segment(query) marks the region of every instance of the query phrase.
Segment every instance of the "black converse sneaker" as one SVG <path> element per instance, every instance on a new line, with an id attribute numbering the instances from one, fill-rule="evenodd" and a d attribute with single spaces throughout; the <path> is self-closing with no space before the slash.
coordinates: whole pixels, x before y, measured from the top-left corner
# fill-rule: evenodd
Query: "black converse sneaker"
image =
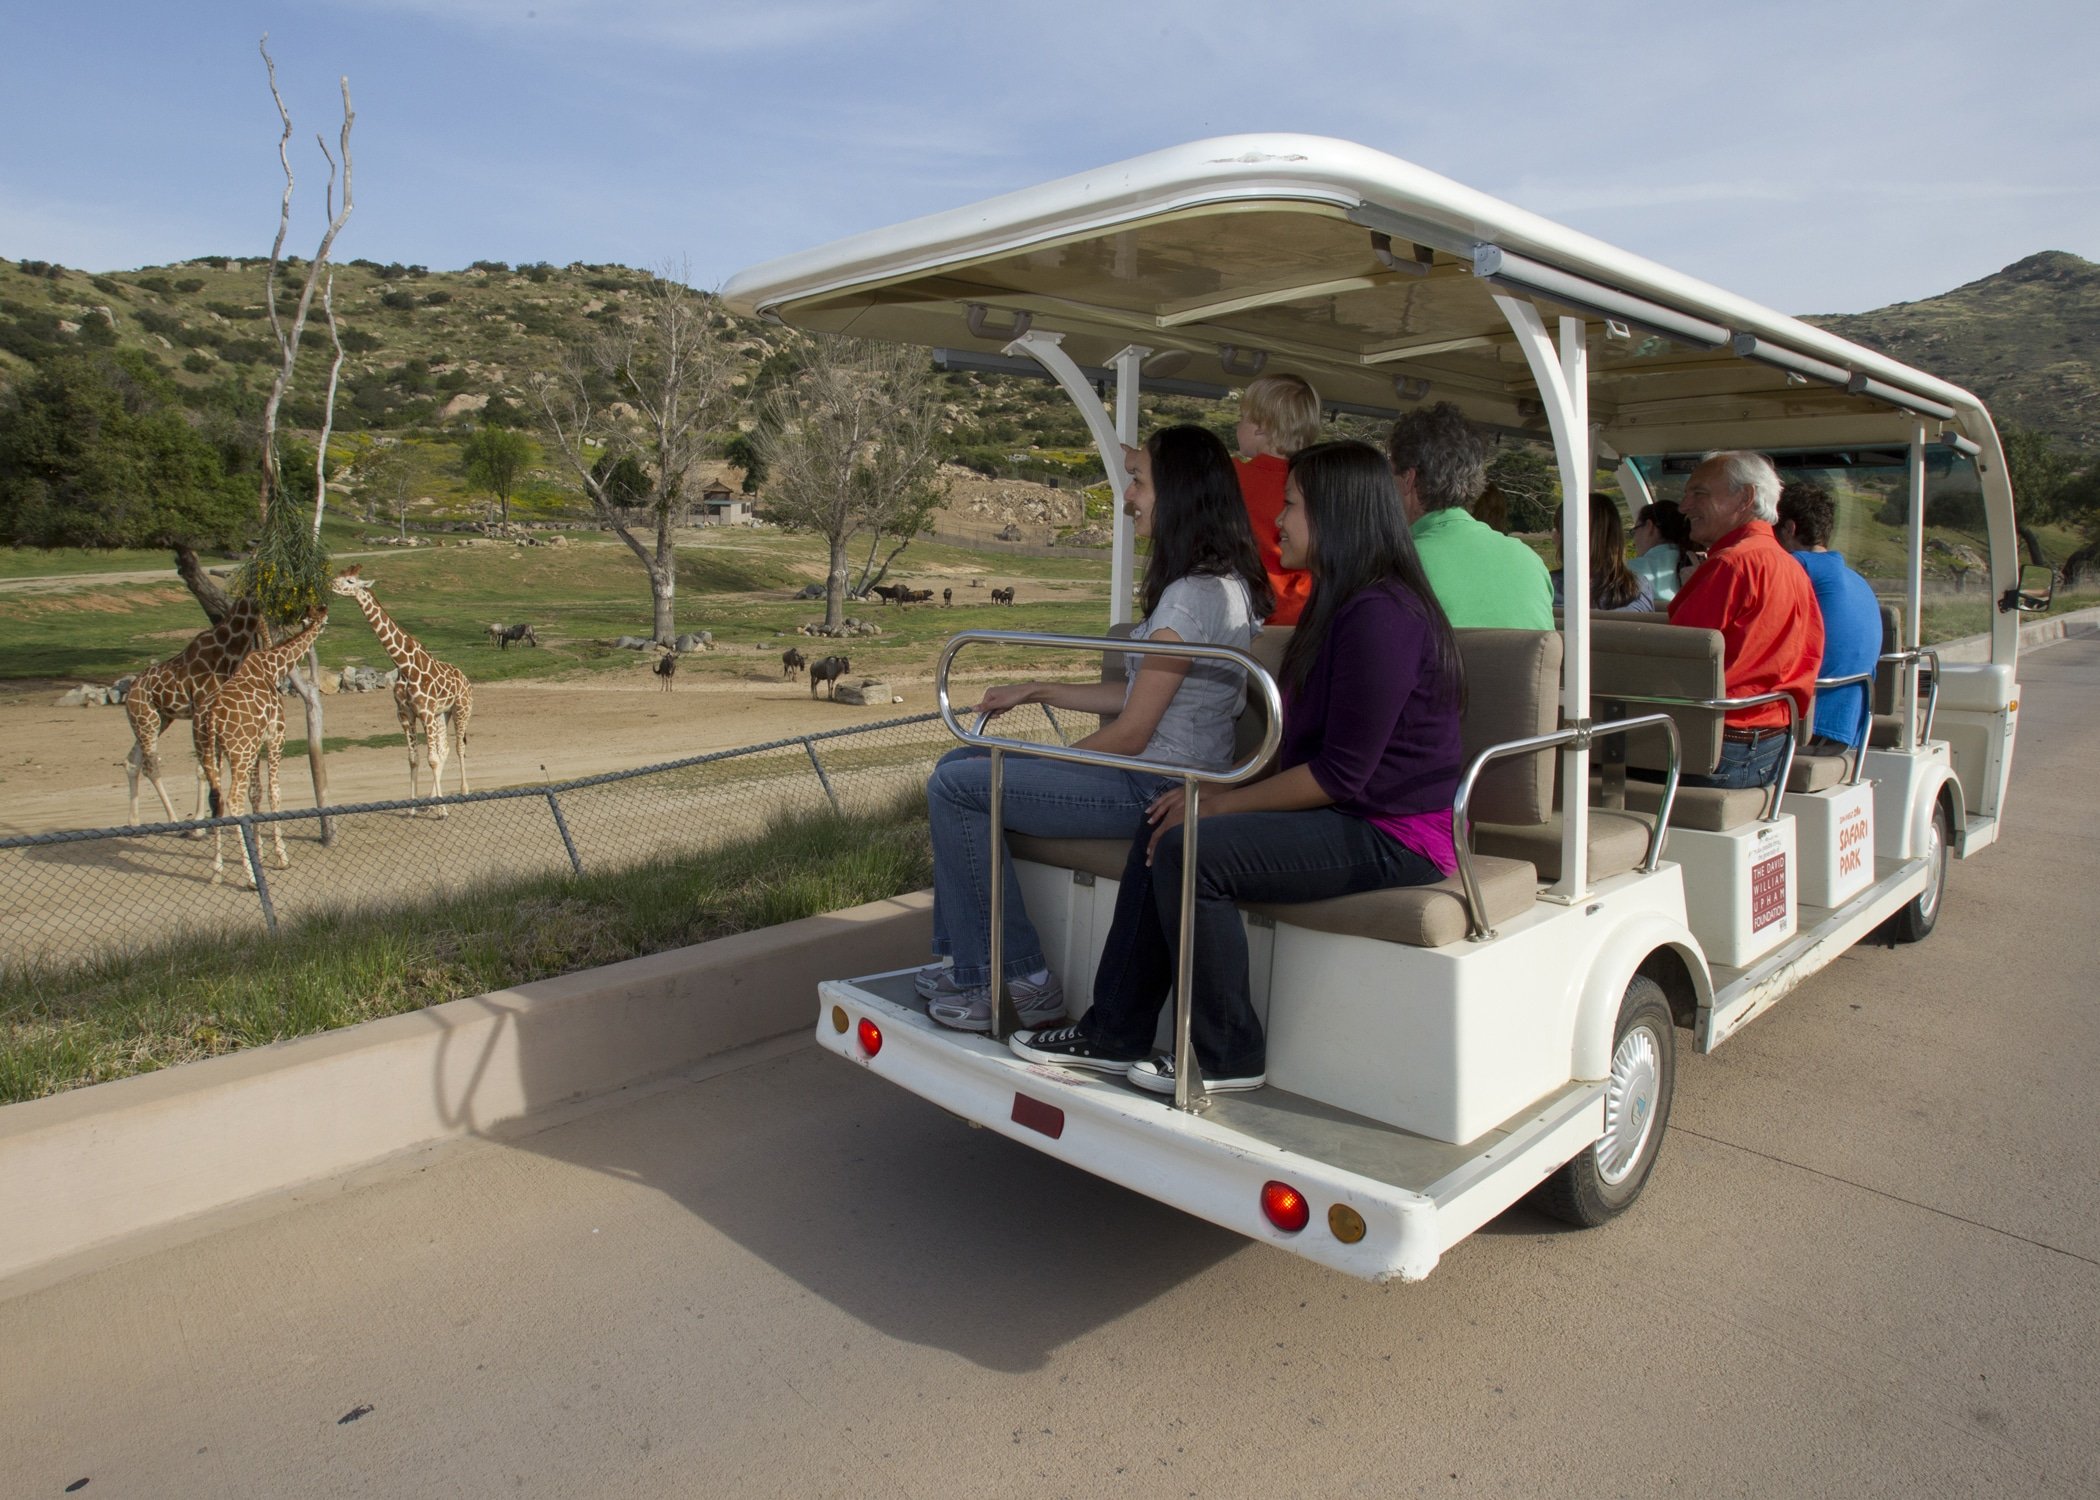
<path id="1" fill-rule="evenodd" d="M 1017 1056 L 1030 1061 L 1091 1070 L 1112 1074 L 1126 1074 L 1134 1060 L 1126 1056 L 1114 1056 L 1102 1050 L 1075 1025 L 1065 1025 L 1042 1030 L 1016 1030 L 1009 1039 L 1009 1046 Z"/>
<path id="2" fill-rule="evenodd" d="M 1175 1060 L 1171 1053 L 1162 1053 L 1152 1058 L 1134 1063 L 1128 1068 L 1127 1077 L 1133 1085 L 1154 1093 L 1171 1095 L 1175 1092 L 1176 1076 Z M 1248 1091 L 1265 1087 L 1267 1074 L 1263 1071 L 1254 1074 L 1232 1077 L 1203 1076 L 1204 1088 L 1210 1093 Z"/>

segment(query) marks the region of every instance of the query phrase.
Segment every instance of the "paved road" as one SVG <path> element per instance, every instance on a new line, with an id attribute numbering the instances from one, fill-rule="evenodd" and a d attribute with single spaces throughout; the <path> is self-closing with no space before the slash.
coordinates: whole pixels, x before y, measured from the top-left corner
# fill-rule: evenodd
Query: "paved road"
<path id="1" fill-rule="evenodd" d="M 1639 1209 L 1603 1231 L 1569 1232 L 1518 1209 L 1457 1248 L 1422 1286 L 1374 1289 L 1251 1244 L 959 1123 L 797 1042 L 737 1057 L 719 1074 L 635 1094 L 517 1141 L 452 1146 L 0 1304 L 0 1494 L 89 1496 L 440 1495 L 2089 1495 L 2100 1491 L 2100 1197 L 2091 1156 L 2100 1132 L 2096 797 L 2100 643 L 2086 639 L 2029 657 L 2016 800 L 2000 847 L 1956 870 L 1940 932 L 1915 949 L 1854 951 L 1712 1057 L 1685 1057 L 1667 1152 Z"/>

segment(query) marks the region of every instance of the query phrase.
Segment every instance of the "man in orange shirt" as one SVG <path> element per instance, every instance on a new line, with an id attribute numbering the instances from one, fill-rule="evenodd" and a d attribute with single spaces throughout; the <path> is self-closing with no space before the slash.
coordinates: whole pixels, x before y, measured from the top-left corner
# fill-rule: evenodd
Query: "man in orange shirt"
<path id="1" fill-rule="evenodd" d="M 1672 624 L 1718 630 L 1723 638 L 1727 696 L 1738 698 L 1783 691 L 1794 699 L 1799 718 L 1810 714 L 1824 643 L 1823 619 L 1807 575 L 1778 542 L 1773 529 L 1781 483 L 1772 461 L 1756 453 L 1722 452 L 1709 455 L 1688 479 L 1680 504 L 1694 540 L 1708 555 L 1668 605 Z M 1785 703 L 1774 702 L 1728 712 L 1720 762 L 1711 775 L 1684 775 L 1686 785 L 1749 787 L 1769 785 L 1783 752 L 1789 720 Z"/>
<path id="2" fill-rule="evenodd" d="M 1243 459 L 1235 467 L 1263 567 L 1268 577 L 1276 603 L 1265 624 L 1294 627 L 1311 591 L 1310 573 L 1282 567 L 1275 523 L 1283 508 L 1289 456 L 1320 440 L 1321 403 L 1312 385 L 1292 373 L 1256 377 L 1243 392 L 1235 443 Z"/>

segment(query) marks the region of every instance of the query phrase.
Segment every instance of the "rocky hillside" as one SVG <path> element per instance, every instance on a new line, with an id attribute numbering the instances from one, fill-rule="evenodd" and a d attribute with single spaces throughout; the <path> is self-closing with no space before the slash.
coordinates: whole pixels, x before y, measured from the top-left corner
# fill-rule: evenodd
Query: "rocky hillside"
<path id="1" fill-rule="evenodd" d="M 1893 305 L 1862 314 L 1813 317 L 1807 320 L 1978 392 L 1999 422 L 2037 429 L 2086 454 L 2100 453 L 2100 265 L 2065 252 L 2048 251 L 2023 259 L 1990 276 L 1930 299 Z"/>

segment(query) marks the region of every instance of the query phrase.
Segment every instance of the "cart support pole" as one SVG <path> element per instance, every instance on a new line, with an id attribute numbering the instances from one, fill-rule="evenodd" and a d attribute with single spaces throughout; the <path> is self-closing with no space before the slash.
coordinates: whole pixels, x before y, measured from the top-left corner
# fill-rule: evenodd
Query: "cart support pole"
<path id="1" fill-rule="evenodd" d="M 1185 793 L 1175 1009 L 1175 1073 L 1174 1108 L 1187 1113 L 1200 1113 L 1208 1108 L 1211 1100 L 1204 1086 L 1194 1052 L 1191 1032 L 1193 992 L 1192 964 L 1194 913 L 1197 868 L 1200 782 L 1190 774 L 1183 779 Z"/>

